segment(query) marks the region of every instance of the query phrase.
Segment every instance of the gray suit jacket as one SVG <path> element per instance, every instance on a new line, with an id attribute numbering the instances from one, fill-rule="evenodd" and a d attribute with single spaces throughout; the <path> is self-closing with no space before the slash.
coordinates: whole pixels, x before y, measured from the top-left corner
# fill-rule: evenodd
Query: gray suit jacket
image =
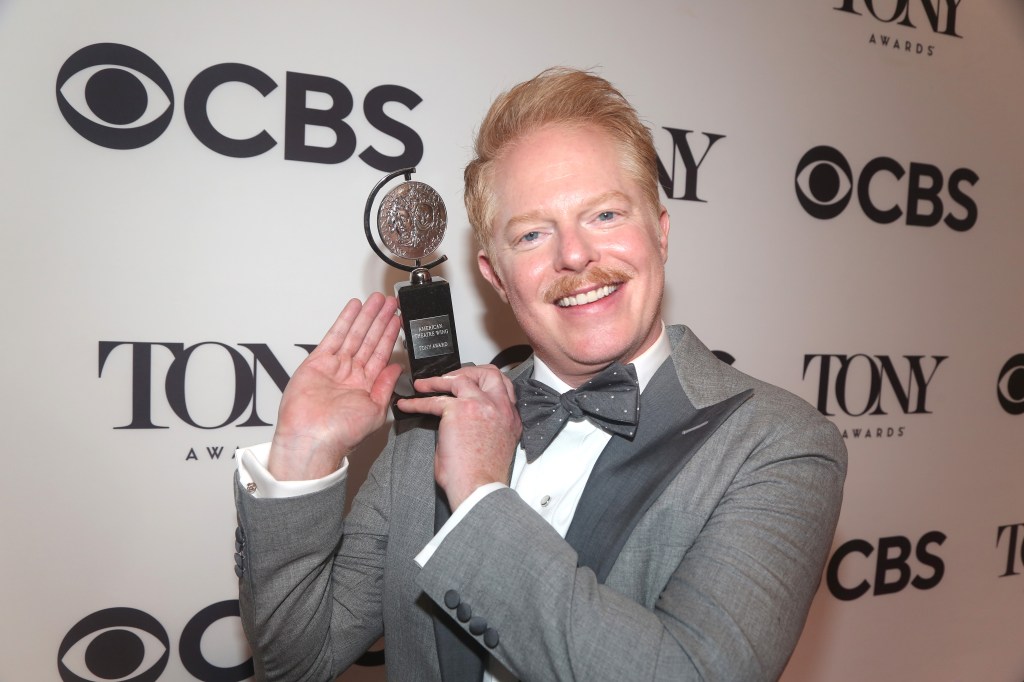
<path id="1" fill-rule="evenodd" d="M 836 428 L 803 400 L 724 365 L 685 327 L 668 327 L 673 353 L 641 395 L 641 422 L 633 442 L 614 436 L 599 458 L 564 540 L 511 490 L 496 491 L 480 501 L 445 540 L 422 570 L 412 561 L 447 515 L 433 477 L 434 432 L 429 421 L 403 422 L 373 466 L 344 520 L 344 485 L 295 499 L 256 499 L 235 485 L 240 528 L 240 600 L 244 627 L 252 645 L 257 678 L 275 680 L 331 680 L 384 633 L 389 680 L 478 680 L 473 652 L 493 655 L 523 680 L 770 680 L 779 677 L 801 632 L 837 523 L 846 468 L 846 448 Z M 529 376 L 532 363 L 526 362 L 513 376 Z"/>

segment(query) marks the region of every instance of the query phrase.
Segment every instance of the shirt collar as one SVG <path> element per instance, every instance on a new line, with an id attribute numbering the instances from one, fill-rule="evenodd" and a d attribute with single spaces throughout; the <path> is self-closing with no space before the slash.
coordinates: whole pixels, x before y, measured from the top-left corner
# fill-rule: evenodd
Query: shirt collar
<path id="1" fill-rule="evenodd" d="M 656 371 L 671 354 L 671 346 L 662 322 L 660 335 L 653 345 L 631 361 L 636 369 L 640 392 L 642 392 Z M 563 393 L 573 388 L 557 377 L 551 370 L 539 357 L 535 356 L 532 378 L 548 386 L 559 393 Z"/>

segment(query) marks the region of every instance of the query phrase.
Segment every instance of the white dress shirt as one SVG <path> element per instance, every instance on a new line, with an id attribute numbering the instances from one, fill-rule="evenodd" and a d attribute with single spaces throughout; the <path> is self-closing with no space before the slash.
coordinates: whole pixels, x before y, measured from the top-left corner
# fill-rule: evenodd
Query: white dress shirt
<path id="1" fill-rule="evenodd" d="M 611 436 L 584 418 L 580 421 L 569 421 L 539 458 L 528 464 L 522 446 L 517 447 L 509 486 L 563 537 L 568 530 L 592 469 Z M 270 444 L 263 445 L 242 449 L 237 457 L 241 481 L 254 495 L 266 497 L 284 497 L 303 494 L 323 489 L 344 477 L 347 470 L 347 457 L 338 470 L 325 478 L 308 481 L 276 481 L 265 467 Z M 492 483 L 477 488 L 453 513 L 447 522 L 415 558 L 417 565 L 423 567 L 443 540 L 477 502 L 491 492 L 506 487 L 503 483 Z M 650 348 L 633 360 L 641 393 L 671 351 L 663 324 L 660 336 Z M 532 378 L 545 384 L 560 394 L 573 388 L 556 376 L 540 358 L 535 357 Z M 516 679 L 492 656 L 483 682 L 505 682 Z"/>

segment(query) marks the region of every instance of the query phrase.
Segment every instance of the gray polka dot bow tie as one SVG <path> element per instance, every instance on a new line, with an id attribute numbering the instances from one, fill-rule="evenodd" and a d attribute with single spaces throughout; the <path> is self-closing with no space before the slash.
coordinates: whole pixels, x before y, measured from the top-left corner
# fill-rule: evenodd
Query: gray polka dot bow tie
<path id="1" fill-rule="evenodd" d="M 528 461 L 532 462 L 546 449 L 569 420 L 576 421 L 587 419 L 603 431 L 632 439 L 635 433 L 639 407 L 639 390 L 636 371 L 632 364 L 625 366 L 615 363 L 576 389 L 560 395 L 548 386 L 533 379 L 515 383 L 517 404 L 523 427 L 521 442 Z"/>

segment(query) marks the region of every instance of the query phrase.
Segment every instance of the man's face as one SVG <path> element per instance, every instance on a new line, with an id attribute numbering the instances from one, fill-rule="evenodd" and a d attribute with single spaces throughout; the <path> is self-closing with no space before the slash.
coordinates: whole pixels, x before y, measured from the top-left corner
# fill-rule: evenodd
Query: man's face
<path id="1" fill-rule="evenodd" d="M 614 361 L 629 362 L 653 344 L 660 333 L 660 310 L 663 292 L 669 218 L 663 206 L 657 216 L 643 200 L 639 186 L 622 169 L 618 149 L 605 133 L 593 128 L 546 126 L 522 138 L 494 167 L 495 216 L 489 253 L 478 253 L 480 271 L 510 307 L 538 355 L 565 381 L 575 387 Z"/>

